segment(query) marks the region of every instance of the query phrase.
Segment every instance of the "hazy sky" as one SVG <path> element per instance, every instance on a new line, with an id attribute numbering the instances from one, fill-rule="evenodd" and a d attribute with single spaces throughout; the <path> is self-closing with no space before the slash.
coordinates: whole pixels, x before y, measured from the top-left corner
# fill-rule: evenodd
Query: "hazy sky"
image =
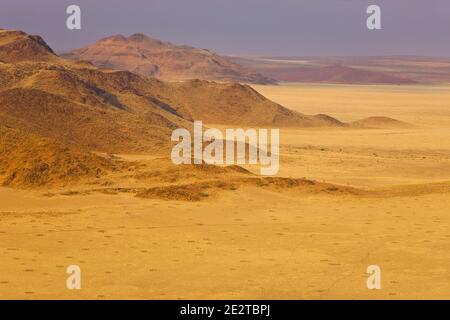
<path id="1" fill-rule="evenodd" d="M 82 46 L 106 36 L 120 33 L 126 35 L 139 32 L 158 38 L 180 44 L 186 44 L 211 49 L 225 54 L 284 55 L 372 55 L 395 54 L 450 56 L 450 0 L 243 0 L 38 0 L 0 0 L 0 28 L 13 28 L 40 35 L 56 50 L 65 50 Z M 369 4 L 381 5 L 383 31 L 369 31 L 366 27 L 366 9 Z M 66 29 L 66 7 L 70 4 L 78 4 L 82 10 L 82 31 L 70 31 Z"/>

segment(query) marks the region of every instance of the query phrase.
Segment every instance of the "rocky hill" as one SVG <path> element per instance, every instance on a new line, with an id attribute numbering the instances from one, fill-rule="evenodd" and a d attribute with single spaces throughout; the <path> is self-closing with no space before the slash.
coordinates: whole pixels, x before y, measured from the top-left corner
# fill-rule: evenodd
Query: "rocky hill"
<path id="1" fill-rule="evenodd" d="M 120 70 L 127 70 L 145 76 L 149 76 L 164 80 L 183 80 L 196 79 L 232 82 L 255 83 L 261 84 L 274 83 L 274 81 L 257 73 L 232 62 L 228 59 L 206 49 L 200 49 L 188 46 L 181 46 L 151 38 L 142 34 L 134 34 L 128 37 L 117 35 L 102 39 L 95 43 L 62 55 L 72 60 L 87 60 L 98 66 Z"/>
<path id="2" fill-rule="evenodd" d="M 6 125 L 56 140 L 62 143 L 90 150 L 119 153 L 134 152 L 157 152 L 169 148 L 171 130 L 180 127 L 192 127 L 191 120 L 201 120 L 205 123 L 240 125 L 282 126 L 335 126 L 336 122 L 329 119 L 307 116 L 287 109 L 270 101 L 246 85 L 209 82 L 196 80 L 180 83 L 167 83 L 154 79 L 140 76 L 132 72 L 100 69 L 88 63 L 71 61 L 57 57 L 46 43 L 39 37 L 15 31 L 2 31 L 2 37 L 8 48 L 33 48 L 18 56 L 15 50 L 6 52 L 1 50 L 4 63 L 0 63 L 0 125 Z"/>

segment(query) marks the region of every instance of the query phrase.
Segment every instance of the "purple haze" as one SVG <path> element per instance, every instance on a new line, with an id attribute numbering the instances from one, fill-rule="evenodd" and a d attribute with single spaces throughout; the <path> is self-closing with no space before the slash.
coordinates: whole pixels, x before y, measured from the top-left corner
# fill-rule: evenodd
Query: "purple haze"
<path id="1" fill-rule="evenodd" d="M 292 55 L 417 55 L 450 56 L 450 0 L 275 0 L 70 0 L 1 0 L 0 13 L 0 28 L 20 29 L 30 33 L 42 35 L 53 48 L 58 51 L 80 47 L 106 36 L 119 33 L 127 35 L 138 32 L 142 32 L 154 37 L 180 44 L 186 44 L 211 49 L 224 54 Z M 70 4 L 78 4 L 82 9 L 82 31 L 68 31 L 65 26 L 65 8 Z M 383 31 L 367 31 L 365 10 L 369 4 L 381 5 Z"/>

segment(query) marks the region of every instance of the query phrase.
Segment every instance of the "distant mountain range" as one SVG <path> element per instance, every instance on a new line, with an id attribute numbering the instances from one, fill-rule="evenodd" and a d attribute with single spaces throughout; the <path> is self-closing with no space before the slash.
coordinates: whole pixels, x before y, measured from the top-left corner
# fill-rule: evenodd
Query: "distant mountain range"
<path id="1" fill-rule="evenodd" d="M 102 39 L 90 45 L 61 54 L 66 59 L 90 61 L 98 67 L 130 71 L 140 75 L 153 77 L 161 80 L 180 81 L 196 79 L 223 82 L 232 82 L 256 84 L 275 84 L 279 82 L 319 83 L 342 84 L 389 84 L 402 85 L 422 83 L 445 83 L 450 82 L 450 59 L 439 58 L 400 56 L 368 57 L 226 57 L 205 49 L 200 49 L 189 46 L 177 45 L 152 38 L 143 34 L 138 33 L 130 36 L 116 35 Z"/>
<path id="2" fill-rule="evenodd" d="M 266 76 L 281 82 L 291 82 L 345 84 L 393 84 L 397 85 L 423 83 L 450 83 L 450 58 L 403 56 L 360 57 L 229 57 L 229 59 L 248 68 L 252 69 Z"/>
<path id="3" fill-rule="evenodd" d="M 372 71 L 344 66 L 338 64 L 322 67 L 300 67 L 289 69 L 281 69 L 268 71 L 264 73 L 280 81 L 293 82 L 313 83 L 358 84 L 414 84 L 416 81 L 391 75 L 385 73 Z"/>
<path id="4" fill-rule="evenodd" d="M 266 84 L 275 83 L 275 81 L 258 73 L 232 62 L 226 58 L 208 50 L 185 46 L 175 45 L 171 43 L 151 38 L 143 34 L 134 34 L 128 37 L 117 35 L 102 39 L 91 45 L 62 54 L 63 57 L 74 60 L 87 60 L 100 67 L 131 71 L 144 76 L 149 76 L 164 80 L 184 80 L 195 79 L 245 83 Z"/>

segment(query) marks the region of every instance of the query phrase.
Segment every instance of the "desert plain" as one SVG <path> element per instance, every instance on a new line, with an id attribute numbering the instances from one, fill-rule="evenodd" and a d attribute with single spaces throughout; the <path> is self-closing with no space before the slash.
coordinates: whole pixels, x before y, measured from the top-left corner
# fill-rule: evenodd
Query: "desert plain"
<path id="1" fill-rule="evenodd" d="M 280 170 L 278 177 L 304 180 L 306 185 L 289 188 L 290 180 L 268 184 L 264 181 L 250 183 L 244 178 L 222 183 L 208 183 L 212 174 L 217 181 L 223 173 L 218 169 L 191 169 L 192 176 L 172 171 L 171 164 L 153 165 L 160 160 L 152 154 L 114 154 L 122 161 L 161 170 L 153 175 L 147 171 L 143 177 L 162 189 L 139 192 L 139 182 L 132 176 L 110 176 L 106 186 L 75 186 L 39 189 L 0 188 L 0 298 L 41 299 L 351 299 L 449 299 L 450 292 L 450 85 L 321 85 L 288 83 L 275 86 L 252 86 L 262 95 L 286 107 L 307 114 L 324 113 L 347 123 L 374 116 L 395 118 L 411 125 L 407 127 L 388 127 L 381 117 L 372 128 L 281 128 Z M 82 290 L 67 290 L 66 267 L 79 264 L 82 274 Z M 367 290 L 368 265 L 379 265 L 382 272 L 382 290 Z M 176 184 L 180 174 L 184 184 L 201 178 L 204 189 L 164 191 L 163 186 Z"/>

